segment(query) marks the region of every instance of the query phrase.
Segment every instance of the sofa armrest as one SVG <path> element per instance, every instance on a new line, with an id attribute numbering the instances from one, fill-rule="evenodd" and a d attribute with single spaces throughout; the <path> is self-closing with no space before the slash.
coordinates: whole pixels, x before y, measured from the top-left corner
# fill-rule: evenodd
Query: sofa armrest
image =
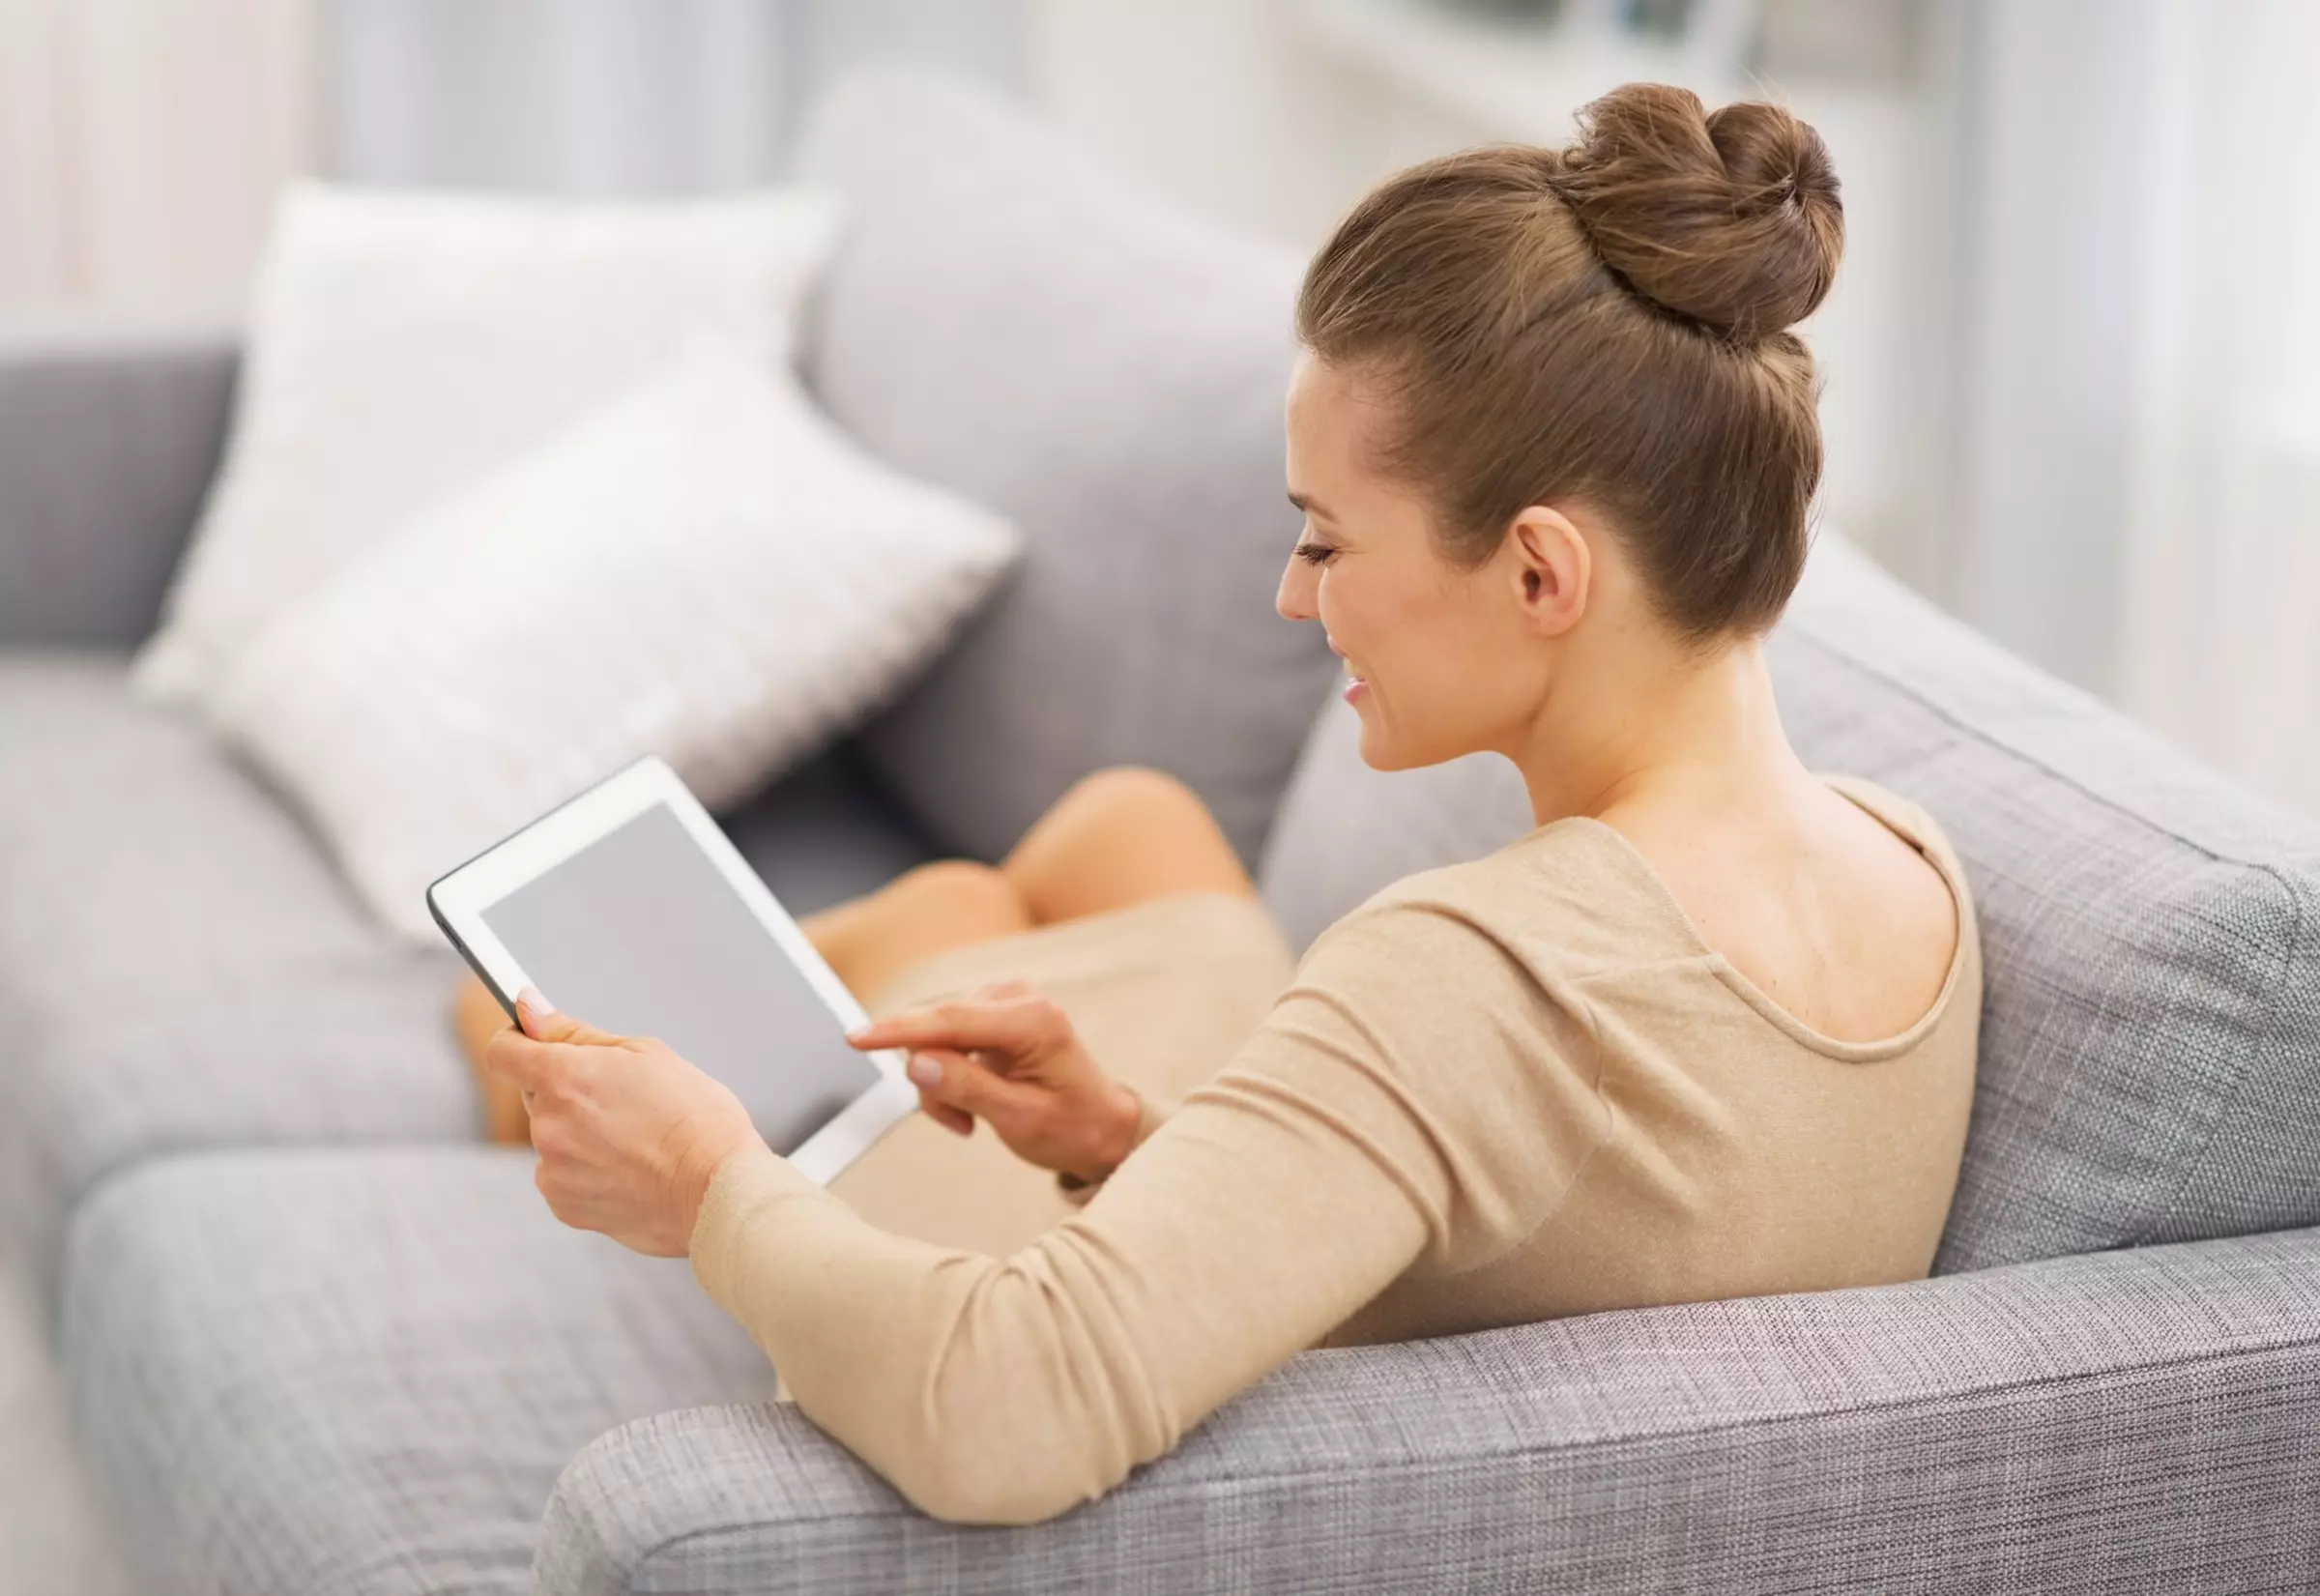
<path id="1" fill-rule="evenodd" d="M 601 1436 L 567 1465 L 550 1500 L 536 1570 L 541 1592 L 1203 1590 L 1434 1592 L 1449 1589 L 1850 1591 L 1908 1582 L 1912 1588 L 2144 1590 L 2159 1570 L 2174 1588 L 2247 1589 L 2290 1564 L 2320 1564 L 2320 1229 L 2068 1257 L 1900 1285 L 1618 1311 L 1410 1344 L 1307 1351 L 1232 1402 L 1106 1496 L 1034 1526 L 962 1525 L 924 1517 L 789 1404 L 666 1413 Z"/>
<path id="2" fill-rule="evenodd" d="M 135 327 L 55 321 L 0 325 L 0 647 L 44 644 L 131 646 L 152 631 L 166 587 L 218 462 L 228 422 L 240 335 L 226 325 Z"/>

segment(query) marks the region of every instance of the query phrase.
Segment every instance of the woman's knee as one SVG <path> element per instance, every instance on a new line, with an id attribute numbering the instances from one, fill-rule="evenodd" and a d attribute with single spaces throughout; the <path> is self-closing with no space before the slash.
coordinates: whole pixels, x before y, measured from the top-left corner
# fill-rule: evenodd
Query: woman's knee
<path id="1" fill-rule="evenodd" d="M 1188 784 L 1166 770 L 1145 765 L 1123 764 L 1101 768 L 1077 778 L 1058 799 L 1054 807 L 1081 809 L 1108 814 L 1126 813 L 1146 816 L 1197 816 L 1204 820 L 1214 820 L 1204 800 Z"/>
<path id="2" fill-rule="evenodd" d="M 1174 892 L 1199 889 L 1249 893 L 1254 889 L 1232 845 L 1200 797 L 1185 783 L 1164 770 L 1142 765 L 1116 765 L 1091 771 L 1070 785 L 1010 853 L 1003 865 L 1038 923 L 1073 918 Z"/>
<path id="3" fill-rule="evenodd" d="M 1002 927 L 1027 927 L 1030 920 L 1014 882 L 997 867 L 968 858 L 942 858 L 922 863 L 898 875 L 884 891 L 923 909 L 933 907 L 949 918 Z"/>

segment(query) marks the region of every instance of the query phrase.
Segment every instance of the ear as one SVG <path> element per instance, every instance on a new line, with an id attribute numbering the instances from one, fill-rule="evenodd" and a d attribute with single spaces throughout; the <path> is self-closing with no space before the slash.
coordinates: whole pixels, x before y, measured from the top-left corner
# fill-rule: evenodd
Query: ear
<path id="1" fill-rule="evenodd" d="M 1548 506 L 1530 506 L 1520 511 L 1509 527 L 1508 539 L 1513 558 L 1512 574 L 1519 605 L 1538 636 L 1557 636 L 1570 629 L 1585 614 L 1594 573 L 1588 537 L 1565 512 Z"/>

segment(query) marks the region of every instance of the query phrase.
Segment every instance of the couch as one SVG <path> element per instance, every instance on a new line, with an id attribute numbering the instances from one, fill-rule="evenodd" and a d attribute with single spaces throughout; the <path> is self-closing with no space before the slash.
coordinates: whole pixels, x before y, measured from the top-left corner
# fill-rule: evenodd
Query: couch
<path id="1" fill-rule="evenodd" d="M 529 1150 L 489 1146 L 445 1014 L 453 956 L 394 941 L 362 914 L 298 810 L 186 715 L 141 703 L 123 682 L 221 450 L 238 356 L 232 330 L 12 333 L 0 345 L 0 1245 L 54 1347 L 77 1436 L 142 1587 L 157 1592 L 1005 1592 L 2271 1591 L 2320 1585 L 2320 828 L 2260 802 L 1940 614 L 1826 529 L 1771 648 L 1784 715 L 1809 764 L 1868 774 L 1923 802 L 1952 834 L 1977 891 L 1987 967 L 1982 1059 L 1964 1169 L 1932 1278 L 1904 1285 L 1652 1307 L 1392 1346 L 1301 1352 L 1103 1497 L 1032 1526 L 929 1519 L 773 1392 L 772 1369 L 673 1262 L 558 1226 L 533 1190 Z M 856 207 L 799 359 L 819 401 L 871 450 L 1016 516 L 1031 544 L 1027 564 L 942 655 L 843 740 L 719 817 L 783 899 L 802 914 L 946 853 L 992 858 L 1078 773 L 1130 761 L 1172 769 L 1204 793 L 1297 945 L 1386 880 L 1490 849 L 1529 827 L 1519 781 L 1488 758 L 1386 775 L 1363 768 L 1320 629 L 1279 622 L 1270 597 L 1297 522 L 1282 500 L 1280 419 L 1297 260 L 1188 220 L 981 89 L 887 68 L 850 78 L 816 109 L 800 166 Z"/>

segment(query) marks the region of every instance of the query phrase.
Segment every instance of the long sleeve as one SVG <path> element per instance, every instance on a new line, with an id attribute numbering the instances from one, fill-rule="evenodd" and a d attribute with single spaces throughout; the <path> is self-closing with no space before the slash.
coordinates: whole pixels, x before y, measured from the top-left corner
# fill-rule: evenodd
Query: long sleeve
<path id="1" fill-rule="evenodd" d="M 1171 1113 L 1170 1105 L 1160 1102 L 1131 1087 L 1130 1090 L 1137 1096 L 1139 1107 L 1138 1120 L 1130 1143 L 1130 1153 L 1142 1146 Z M 1058 1188 L 1064 1201 L 1076 1206 L 1085 1206 L 1108 1177 L 1088 1180 L 1059 1171 L 1056 1177 Z"/>
<path id="2" fill-rule="evenodd" d="M 1549 991 L 1484 929 L 1438 907 L 1372 900 L 1318 939 L 1265 1021 L 1221 1073 L 1187 1093 L 1077 1211 L 1005 1260 L 881 1232 L 766 1147 L 736 1154 L 714 1175 L 691 1242 L 701 1285 L 755 1336 L 806 1414 L 934 1517 L 974 1523 L 1033 1523 L 1105 1493 L 1139 1465 L 1167 1453 L 1210 1411 L 1327 1333 L 1412 1266 L 1454 1269 L 1495 1256 L 1549 1215 L 1609 1126 L 1590 1025 L 1579 991 Z"/>

